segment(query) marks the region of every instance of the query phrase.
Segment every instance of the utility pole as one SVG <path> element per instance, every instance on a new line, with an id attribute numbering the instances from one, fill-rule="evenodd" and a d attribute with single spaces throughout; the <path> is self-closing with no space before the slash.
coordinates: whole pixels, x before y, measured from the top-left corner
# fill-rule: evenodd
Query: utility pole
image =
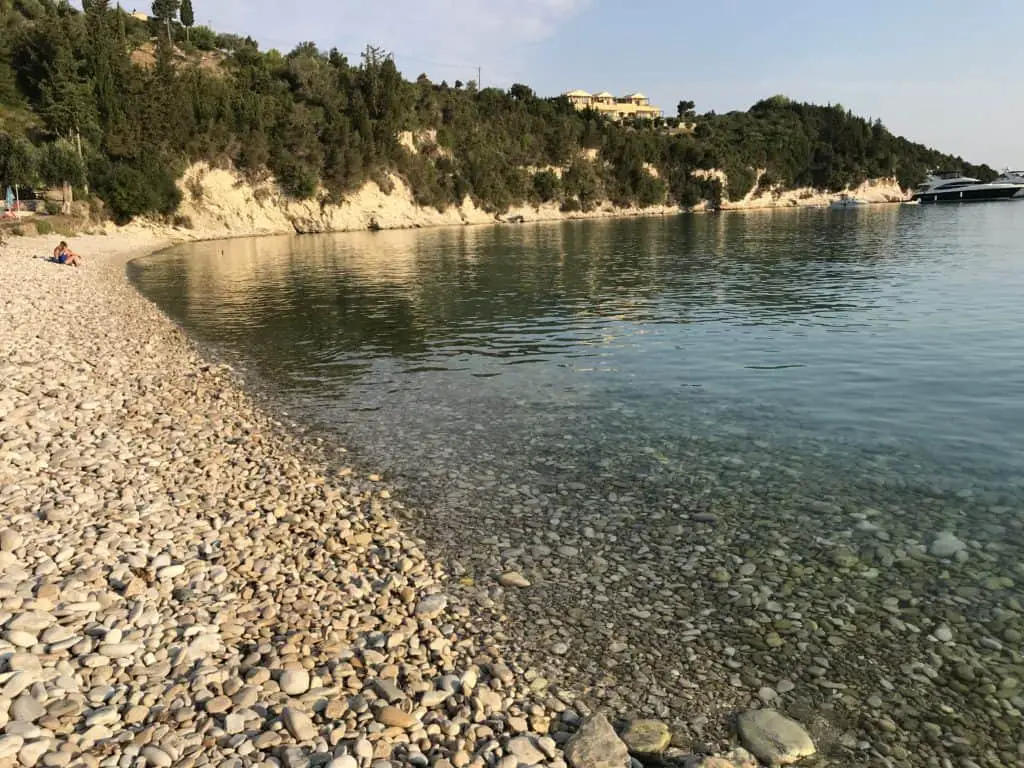
<path id="1" fill-rule="evenodd" d="M 478 90 L 483 90 L 482 77 L 482 68 L 478 65 L 477 69 L 478 71 L 477 84 Z"/>

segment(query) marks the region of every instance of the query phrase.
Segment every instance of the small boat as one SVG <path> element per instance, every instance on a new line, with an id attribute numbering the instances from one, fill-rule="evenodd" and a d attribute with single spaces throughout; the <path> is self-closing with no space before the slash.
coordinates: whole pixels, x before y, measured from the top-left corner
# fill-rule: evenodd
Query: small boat
<path id="1" fill-rule="evenodd" d="M 911 200 L 926 203 L 953 202 L 976 202 L 1024 198 L 1024 182 L 996 181 L 985 183 L 975 178 L 964 176 L 955 172 L 945 172 L 928 175 L 923 183 L 916 188 Z"/>
<path id="2" fill-rule="evenodd" d="M 830 204 L 830 209 L 844 209 L 861 207 L 869 204 L 868 202 L 848 195 L 844 193 L 839 198 Z"/>

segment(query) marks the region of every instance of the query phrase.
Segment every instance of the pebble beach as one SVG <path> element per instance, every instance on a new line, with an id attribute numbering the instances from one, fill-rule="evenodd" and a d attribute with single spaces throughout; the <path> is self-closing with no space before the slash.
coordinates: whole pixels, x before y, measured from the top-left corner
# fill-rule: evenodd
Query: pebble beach
<path id="1" fill-rule="evenodd" d="M 60 267 L 43 259 L 51 243 L 40 238 L 18 238 L 3 251 L 4 289 L 0 310 L 0 632 L 0 766 L 331 766 L 337 768 L 404 766 L 624 766 L 635 760 L 606 718 L 520 660 L 503 653 L 502 617 L 452 597 L 443 567 L 398 525 L 388 490 L 374 474 L 363 474 L 294 437 L 241 393 L 230 370 L 206 363 L 177 328 L 131 288 L 123 275 L 127 259 L 162 247 L 159 237 L 143 232 L 77 238 L 72 246 L 85 257 L 82 268 Z M 757 765 L 745 749 L 720 758 L 674 752 L 666 725 L 639 720 L 623 733 L 634 749 L 690 765 Z M 791 759 L 814 750 L 796 724 L 767 711 L 779 721 L 746 723 L 755 746 L 762 728 L 797 728 Z M 768 739 L 769 760 L 780 744 Z"/>
<path id="2" fill-rule="evenodd" d="M 495 532 L 472 553 L 442 553 L 412 534 L 404 521 L 415 518 L 379 474 L 276 418 L 247 395 L 232 369 L 209 362 L 173 323 L 136 292 L 124 276 L 127 261 L 167 245 L 159 234 L 143 229 L 73 239 L 85 265 L 75 270 L 45 262 L 50 240 L 16 237 L 0 254 L 4 286 L 0 301 L 0 766 L 314 766 L 387 768 L 391 766 L 605 768 L 669 765 L 690 768 L 754 768 L 760 765 L 914 765 L 967 767 L 1021 764 L 1019 606 L 1009 576 L 988 586 L 999 597 L 976 627 L 960 568 L 978 547 L 946 530 L 896 553 L 898 562 L 947 562 L 945 579 L 964 615 L 926 610 L 908 599 L 882 601 L 862 621 L 834 595 L 805 594 L 799 577 L 780 603 L 752 588 L 762 571 L 712 541 L 691 564 L 721 588 L 705 595 L 674 590 L 645 596 L 630 632 L 599 625 L 605 585 L 620 579 L 618 566 L 579 571 L 566 567 L 592 539 L 616 541 L 614 517 L 598 532 L 581 527 L 539 552 L 517 546 L 544 531 L 498 531 L 499 519 L 478 521 Z M 891 615 L 883 634 L 906 648 L 907 624 L 931 652 L 903 663 L 909 680 L 883 699 L 892 684 L 876 675 L 857 697 L 831 671 L 844 660 L 859 669 L 854 649 Z M 686 686 L 687 728 L 677 728 L 677 702 L 662 708 L 649 697 L 681 657 L 701 634 L 721 638 L 721 659 Z M 841 711 L 865 712 L 822 745 L 811 710 L 786 713 L 790 690 L 809 686 L 846 701 Z M 699 612 L 687 631 L 655 641 L 665 654 L 652 654 L 643 629 L 669 598 Z M 615 696 L 591 695 L 602 670 L 591 669 L 601 650 L 626 657 L 633 688 Z M 860 549 L 829 542 L 827 553 L 834 585 L 869 567 Z M 474 584 L 446 566 L 454 555 L 478 562 L 474 575 L 490 572 L 491 584 Z M 729 531 L 728 515 L 695 513 L 689 523 L 700 532 Z M 800 603 L 828 604 L 829 625 L 805 629 Z M 737 605 L 733 613 L 760 611 L 751 621 L 709 620 L 716 606 Z M 982 728 L 960 706 L 974 700 L 986 716 Z M 746 671 L 740 661 L 747 643 L 762 660 Z M 889 748 L 890 735 L 913 729 L 921 735 Z M 472 528 L 468 510 L 452 510 L 451 522 Z M 875 534 L 869 514 L 857 513 L 862 533 Z M 567 617 L 556 627 L 539 601 Z M 831 506 L 815 510 L 825 517 L 849 514 Z M 876 604 L 874 593 L 853 606 Z"/>

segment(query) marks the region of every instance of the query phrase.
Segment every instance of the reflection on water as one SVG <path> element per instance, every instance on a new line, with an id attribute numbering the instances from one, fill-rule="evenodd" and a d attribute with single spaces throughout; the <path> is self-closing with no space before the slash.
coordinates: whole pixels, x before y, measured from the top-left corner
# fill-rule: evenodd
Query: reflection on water
<path id="1" fill-rule="evenodd" d="M 334 424 L 357 423 L 367 408 L 399 410 L 407 400 L 466 410 L 513 409 L 519 422 L 529 423 L 532 406 L 629 403 L 662 427 L 691 428 L 693 413 L 709 406 L 744 429 L 785 431 L 851 441 L 863 450 L 896 449 L 929 458 L 937 478 L 969 485 L 981 479 L 1020 483 L 1024 420 L 1018 304 L 1024 277 L 1020 259 L 1024 206 L 960 209 L 887 208 L 853 212 L 796 211 L 496 228 L 468 228 L 240 240 L 196 245 L 141 262 L 133 270 L 143 289 L 199 337 L 256 366 L 275 391 L 297 397 L 296 406 Z"/>

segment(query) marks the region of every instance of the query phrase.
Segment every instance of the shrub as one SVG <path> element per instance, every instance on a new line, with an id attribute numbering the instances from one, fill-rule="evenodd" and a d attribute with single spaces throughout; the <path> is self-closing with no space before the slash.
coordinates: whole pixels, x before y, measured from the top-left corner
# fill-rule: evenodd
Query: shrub
<path id="1" fill-rule="evenodd" d="M 54 230 L 54 226 L 51 222 L 43 220 L 35 222 L 35 227 L 38 235 L 44 236 L 53 234 Z"/>
<path id="2" fill-rule="evenodd" d="M 274 169 L 279 185 L 288 196 L 298 200 L 307 200 L 313 197 L 317 190 L 319 180 L 317 170 L 310 165 L 290 157 L 280 159 Z"/>
<path id="3" fill-rule="evenodd" d="M 192 230 L 195 227 L 191 218 L 187 216 L 179 214 L 173 215 L 172 225 L 177 228 Z"/>
<path id="4" fill-rule="evenodd" d="M 662 180 L 645 173 L 641 176 L 636 193 L 638 206 L 642 208 L 663 204 L 666 196 L 666 185 Z"/>
<path id="5" fill-rule="evenodd" d="M 757 180 L 756 173 L 751 167 L 737 164 L 726 168 L 727 184 L 726 192 L 729 200 L 734 201 L 742 200 L 754 187 Z"/>
<path id="6" fill-rule="evenodd" d="M 532 182 L 533 194 L 542 202 L 550 202 L 557 199 L 560 195 L 561 191 L 561 181 L 557 175 L 551 170 L 544 170 L 534 174 Z"/>
<path id="7" fill-rule="evenodd" d="M 568 198 L 561 203 L 560 210 L 564 213 L 577 212 L 582 210 L 582 206 L 579 200 L 575 198 Z"/>
<path id="8" fill-rule="evenodd" d="M 199 201 L 203 196 L 205 191 L 203 186 L 202 179 L 197 176 L 194 176 L 186 182 L 186 187 L 190 194 L 193 201 Z"/>
<path id="9" fill-rule="evenodd" d="M 204 51 L 211 51 L 217 48 L 217 32 L 206 26 L 196 26 L 191 29 L 191 40 L 197 49 Z"/>
<path id="10" fill-rule="evenodd" d="M 102 158 L 94 164 L 92 175 L 97 192 L 107 204 L 116 223 L 124 224 L 141 215 L 171 215 L 181 201 L 181 194 L 175 183 L 175 178 L 171 171 L 157 160 L 142 160 L 138 166 L 121 161 L 110 162 Z"/>
<path id="11" fill-rule="evenodd" d="M 62 204 L 56 201 L 48 200 L 45 203 L 45 209 L 47 214 L 52 216 L 60 214 L 62 211 Z"/>

